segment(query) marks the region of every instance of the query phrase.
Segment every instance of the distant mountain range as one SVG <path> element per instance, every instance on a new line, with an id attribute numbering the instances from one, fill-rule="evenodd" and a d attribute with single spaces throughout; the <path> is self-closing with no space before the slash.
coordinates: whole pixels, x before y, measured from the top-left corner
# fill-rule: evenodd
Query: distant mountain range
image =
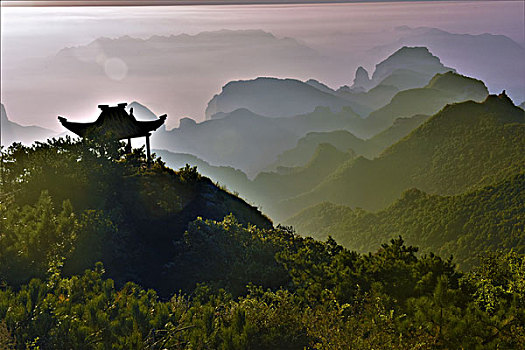
<path id="1" fill-rule="evenodd" d="M 525 47 L 505 36 L 486 33 L 476 35 L 452 33 L 435 28 L 422 27 L 414 28 L 404 26 L 396 28 L 394 35 L 401 37 L 390 44 L 378 47 L 370 51 L 369 54 L 378 57 L 384 57 L 401 46 L 424 46 L 448 65 L 453 67 L 462 74 L 475 77 L 485 82 L 491 92 L 498 92 L 504 89 L 508 91 L 510 97 L 517 103 L 525 99 L 525 86 L 522 79 L 516 79 L 516 77 L 525 77 Z"/>
<path id="2" fill-rule="evenodd" d="M 371 81 L 379 80 L 383 82 L 393 75 L 407 77 L 410 81 L 411 72 L 427 77 L 431 72 L 439 72 L 424 87 L 398 91 L 398 87 L 380 84 L 367 91 L 357 92 L 348 87 L 334 90 L 320 82 L 312 79 L 305 82 L 291 79 L 260 78 L 253 80 L 227 83 L 221 94 L 214 97 L 209 103 L 208 112 L 217 111 L 210 120 L 200 123 L 188 118 L 181 119 L 178 127 L 168 131 L 164 126 L 152 135 L 152 147 L 176 153 L 190 154 L 213 166 L 224 166 L 240 170 L 253 179 L 260 171 L 277 169 L 281 167 L 302 167 L 310 160 L 320 143 L 329 143 L 344 153 L 350 149 L 356 154 L 371 158 L 379 155 L 381 151 L 409 133 L 425 119 L 424 115 L 432 115 L 449 103 L 470 100 L 481 101 L 487 96 L 487 90 L 482 82 L 453 73 L 451 68 L 446 67 L 425 48 L 414 48 L 402 47 L 378 65 Z M 138 119 L 147 120 L 156 118 L 155 114 L 139 102 L 133 102 L 126 108 L 133 109 Z M 310 142 L 307 147 L 296 143 L 310 132 L 321 133 L 339 132 L 337 139 L 331 140 L 332 135 Z M 154 47 L 176 39 L 152 38 L 146 41 Z M 135 43 L 136 39 L 126 38 L 116 42 L 123 46 L 128 41 Z M 97 45 L 93 44 L 85 55 L 90 58 Z M 71 49 L 60 54 L 70 57 L 75 49 Z M 217 35 L 224 39 L 224 33 L 206 34 L 210 36 Z M 395 123 L 398 118 L 404 118 L 405 122 Z M 397 132 L 388 129 L 395 125 Z M 240 33 L 227 33 L 235 37 Z M 355 109 L 359 110 L 363 115 L 356 114 Z M 414 67 L 412 72 L 405 67 Z M 377 135 L 388 130 L 388 134 Z M 103 45 L 110 45 L 103 40 Z M 362 118 L 370 111 L 368 117 Z M 255 35 L 250 32 L 247 36 Z M 297 146 L 298 150 L 291 150 Z"/>
<path id="3" fill-rule="evenodd" d="M 236 109 L 245 108 L 257 114 L 270 117 L 286 117 L 309 112 L 320 106 L 328 107 L 335 115 L 345 106 L 360 115 L 364 120 L 356 120 L 351 130 L 356 136 L 368 138 L 392 125 L 395 119 L 401 117 L 410 117 L 416 114 L 433 114 L 448 103 L 470 100 L 482 101 L 488 94 L 488 90 L 480 80 L 470 79 L 454 73 L 454 69 L 445 66 L 424 47 L 403 47 L 377 65 L 370 83 L 371 89 L 367 91 L 362 87 L 344 87 L 334 90 L 316 80 L 311 79 L 304 83 L 294 79 L 258 78 L 253 80 L 231 82 L 224 86 L 222 92 L 214 97 L 208 104 L 207 118 L 219 118 Z"/>
<path id="4" fill-rule="evenodd" d="M 360 66 L 356 73 L 356 78 L 352 87 L 342 87 L 336 91 L 316 80 L 311 79 L 303 83 L 295 79 L 281 79 L 260 77 L 256 79 L 230 82 L 223 87 L 221 92 L 211 99 L 206 110 L 206 119 L 217 118 L 236 109 L 245 108 L 255 113 L 270 117 L 285 117 L 312 112 L 317 106 L 325 106 L 337 113 L 343 106 L 351 107 L 354 112 L 366 118 L 370 112 L 387 104 L 398 91 L 413 88 L 425 86 L 437 74 L 455 70 L 444 66 L 437 57 L 432 55 L 426 47 L 402 47 L 376 66 L 371 79 L 368 79 L 368 73 Z"/>
<path id="5" fill-rule="evenodd" d="M 348 101 L 356 113 L 364 116 L 388 103 L 395 93 L 405 89 L 425 86 L 436 73 L 452 67 L 462 74 L 483 80 L 491 92 L 499 92 L 505 88 L 515 102 L 519 103 L 525 99 L 523 83 L 515 78 L 524 76 L 525 48 L 505 36 L 491 34 L 473 35 L 449 33 L 435 28 L 415 28 L 402 27 L 384 34 L 394 41 L 363 54 L 356 52 L 356 57 L 362 57 L 362 61 L 346 68 L 342 62 L 349 62 L 321 51 L 317 52 L 302 42 L 289 38 L 280 38 L 261 30 L 222 30 L 188 35 L 154 36 L 144 39 L 125 36 L 117 38 L 99 38 L 86 45 L 65 48 L 50 58 L 27 61 L 14 61 L 2 71 L 4 103 L 8 105 L 13 120 L 21 123 L 26 117 L 41 114 L 42 125 L 54 129 L 56 115 L 80 116 L 99 103 L 113 104 L 126 99 L 143 101 L 148 106 L 169 115 L 168 128 L 174 127 L 182 116 L 189 116 L 196 120 L 203 120 L 207 103 L 230 81 L 249 81 L 259 77 L 288 77 L 306 81 L 310 86 Z M 350 80 L 342 87 L 331 86 L 334 80 L 341 82 L 340 76 L 359 63 L 369 68 L 369 62 L 378 63 L 378 73 L 359 68 L 353 86 Z M 428 47 L 428 55 L 426 49 L 406 50 L 403 60 L 396 62 L 394 53 L 402 46 Z M 411 55 L 420 59 L 429 65 L 406 64 Z M 60 84 L 48 84 L 50 75 L 60 80 Z M 312 108 L 295 113 L 309 113 Z M 308 78 L 317 78 L 317 85 Z M 26 103 L 28 94 L 33 103 Z M 259 111 L 252 111 L 258 114 L 267 115 Z"/>
<path id="6" fill-rule="evenodd" d="M 424 115 L 432 115 L 449 103 L 471 100 L 482 101 L 489 93 L 481 81 L 459 75 L 449 70 L 445 74 L 437 73 L 425 87 L 400 91 L 394 94 L 390 101 L 377 99 L 374 103 L 385 105 L 364 118 L 354 112 L 351 107 L 341 105 L 345 102 L 337 95 L 344 94 L 355 98 L 369 96 L 369 102 L 383 93 L 375 91 L 383 89 L 390 91 L 383 96 L 387 97 L 398 88 L 389 89 L 387 85 L 380 85 L 366 92 L 343 92 L 333 90 L 314 80 L 305 83 L 295 80 L 261 78 L 246 82 L 237 82 L 228 84 L 221 95 L 214 98 L 209 105 L 223 101 L 223 106 L 230 104 L 227 109 L 241 107 L 231 112 L 216 112 L 211 120 L 200 123 L 188 118 L 182 119 L 178 128 L 154 133 L 152 140 L 154 147 L 177 153 L 191 154 L 215 166 L 225 166 L 241 170 L 251 178 L 264 169 L 274 169 L 279 166 L 302 166 L 309 160 L 319 143 L 312 144 L 304 154 L 294 161 L 281 154 L 295 147 L 300 138 L 311 132 L 347 131 L 360 140 L 345 145 L 359 155 L 375 157 L 386 147 L 398 141 L 424 120 Z M 321 97 L 325 101 L 338 103 L 339 112 L 326 107 L 316 107 L 313 112 L 291 116 L 286 115 L 294 112 L 292 108 L 302 109 L 307 104 L 296 101 L 309 101 L 311 108 L 321 100 L 314 97 Z M 386 135 L 371 137 L 391 128 L 395 123 L 397 130 Z M 436 61 L 427 50 L 415 50 L 426 57 L 430 55 L 430 62 Z M 264 112 L 267 116 L 252 112 L 248 107 Z M 395 122 L 399 117 L 413 122 Z M 399 52 L 414 52 L 407 48 L 401 48 Z M 277 112 L 287 116 L 280 118 Z M 347 151 L 338 144 L 339 150 Z"/>
<path id="7" fill-rule="evenodd" d="M 18 115 L 35 113 L 33 105 L 37 105 L 52 119 L 58 114 L 70 116 L 80 115 L 97 104 L 113 104 L 126 99 L 143 100 L 150 108 L 169 114 L 168 127 L 175 127 L 180 116 L 188 116 L 203 121 L 207 102 L 229 80 L 265 75 L 274 76 L 307 76 L 311 72 L 323 71 L 330 67 L 330 59 L 292 38 L 279 38 L 270 33 L 260 30 L 220 30 L 192 35 L 185 34 L 165 36 L 154 36 L 144 39 L 125 36 L 117 38 L 99 38 L 86 45 L 65 48 L 52 57 L 30 62 L 20 62 L 20 66 L 2 70 L 2 80 L 7 82 L 3 92 L 12 96 L 8 102 Z M 33 104 L 26 105 L 24 96 L 10 92 L 14 85 L 32 97 Z M 60 80 L 61 84 L 49 84 L 49 76 Z"/>
<path id="8" fill-rule="evenodd" d="M 441 63 L 440 59 L 432 54 L 427 47 L 410 47 L 404 46 L 396 51 L 383 61 L 377 64 L 371 78 L 367 84 L 371 87 L 379 85 L 390 85 L 402 90 L 424 86 L 436 74 L 455 70 L 445 66 Z M 361 75 L 368 73 L 360 66 L 356 73 L 356 79 L 353 83 L 359 83 L 358 77 L 361 69 Z M 355 86 L 354 84 L 353 88 L 357 88 L 361 87 L 366 89 L 366 86 Z"/>
<path id="9" fill-rule="evenodd" d="M 269 171 L 261 172 L 251 181 L 243 171 L 229 167 L 212 165 L 203 160 L 189 154 L 177 154 L 162 150 L 155 151 L 170 166 L 176 168 L 182 167 L 187 163 L 198 168 L 204 174 L 254 205 L 258 206 L 274 220 L 281 221 L 307 207 L 314 206 L 286 223 L 297 225 L 301 233 L 323 233 L 315 230 L 315 223 L 304 218 L 328 215 L 333 211 L 321 211 L 317 215 L 315 205 L 327 201 L 340 205 L 376 210 L 386 208 L 407 190 L 415 187 L 431 194 L 456 195 L 497 183 L 523 171 L 525 142 L 522 136 L 525 132 L 525 114 L 505 94 L 488 96 L 483 102 L 468 101 L 448 105 L 434 116 L 417 115 L 410 118 L 399 118 L 390 128 L 368 140 L 359 139 L 347 130 L 309 133 L 299 140 L 296 147 L 281 154 Z M 353 249 L 373 249 L 369 246 L 347 245 Z M 266 118 L 262 120 L 278 121 L 290 120 L 294 118 Z M 374 159 L 363 158 L 360 154 L 375 155 Z M 382 235 L 375 243 L 383 242 L 387 237 Z M 206 122 L 201 124 L 224 121 L 219 119 Z M 428 246 L 426 242 L 416 241 L 424 247 Z M 346 238 L 340 238 L 343 244 Z"/>
<path id="10" fill-rule="evenodd" d="M 341 165 L 359 155 L 370 157 L 377 155 L 386 148 L 401 139 L 426 120 L 429 116 L 414 116 L 414 117 L 397 119 L 393 126 L 383 132 L 368 140 L 361 140 L 348 131 L 340 130 L 325 132 L 311 132 L 299 140 L 296 147 L 289 150 L 278 156 L 278 161 L 270 165 L 266 170 L 261 172 L 251 181 L 243 171 L 229 166 L 221 166 L 213 165 L 193 155 L 156 149 L 154 151 L 170 167 L 174 169 L 182 168 L 187 164 L 198 167 L 200 173 L 212 179 L 229 190 L 239 194 L 243 198 L 253 203 L 270 208 L 278 201 L 299 195 L 310 190 L 321 182 Z"/>
<path id="11" fill-rule="evenodd" d="M 188 118 L 182 119 L 179 127 L 166 132 L 155 133 L 152 139 L 152 143 L 156 148 L 169 150 L 178 153 L 185 153 L 192 154 L 212 164 L 230 166 L 243 171 L 250 176 L 254 176 L 267 165 L 275 161 L 277 155 L 287 149 L 292 148 L 301 137 L 312 131 L 330 131 L 344 129 L 348 130 L 354 121 L 362 119 L 350 109 L 343 108 L 341 112 L 334 114 L 326 107 L 319 107 L 313 112 L 308 114 L 289 117 L 273 118 L 261 116 L 246 109 L 239 109 L 214 119 L 199 123 Z"/>
<path id="12" fill-rule="evenodd" d="M 0 142 L 2 146 L 8 146 L 15 142 L 20 142 L 24 144 L 29 145 L 36 141 L 44 141 L 49 138 L 55 137 L 58 133 L 52 130 L 36 126 L 23 126 L 9 120 L 5 107 L 2 103 L 0 106 Z"/>
<path id="13" fill-rule="evenodd" d="M 319 83 L 315 86 L 295 79 L 281 79 L 260 77 L 255 80 L 230 82 L 223 87 L 221 93 L 211 99 L 206 110 L 206 119 L 221 118 L 225 114 L 244 107 L 257 114 L 269 117 L 288 117 L 312 112 L 316 107 L 321 106 L 327 107 L 336 112 L 347 106 L 360 115 L 365 116 L 372 110 L 355 102 L 344 99 L 331 93 Z"/>
<path id="14" fill-rule="evenodd" d="M 403 138 L 429 118 L 429 116 L 423 115 L 416 115 L 409 118 L 400 118 L 396 119 L 391 127 L 369 139 L 364 140 L 357 137 L 350 132 L 345 130 L 339 130 L 328 132 L 313 132 L 309 133 L 298 141 L 297 146 L 282 153 L 277 157 L 277 161 L 267 168 L 270 170 L 278 170 L 283 167 L 296 167 L 305 165 L 310 160 L 318 146 L 323 143 L 332 145 L 341 151 L 353 150 L 358 156 L 359 154 L 368 158 L 374 158 L 389 146 L 395 143 Z"/>

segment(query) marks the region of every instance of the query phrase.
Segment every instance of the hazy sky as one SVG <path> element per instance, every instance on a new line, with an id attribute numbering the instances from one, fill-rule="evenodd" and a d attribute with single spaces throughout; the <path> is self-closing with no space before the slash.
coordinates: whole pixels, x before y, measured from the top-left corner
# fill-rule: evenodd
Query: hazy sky
<path id="1" fill-rule="evenodd" d="M 2 70 L 7 70 L 27 59 L 52 56 L 63 47 L 84 45 L 99 37 L 117 37 L 125 35 L 142 38 L 154 35 L 189 34 L 222 29 L 261 29 L 271 32 L 279 37 L 292 37 L 324 54 L 345 64 L 347 69 L 338 76 L 334 75 L 318 78 L 335 87 L 351 83 L 351 75 L 358 63 L 370 69 L 377 61 L 359 62 L 365 50 L 393 41 L 393 28 L 403 25 L 414 27 L 422 26 L 435 27 L 451 32 L 477 34 L 486 33 L 503 34 L 522 44 L 524 43 L 524 1 L 501 2 L 475 2 L 427 2 L 288 5 L 203 6 L 145 7 L 91 7 L 1 8 Z M 24 91 L 5 93 L 10 87 L 10 81 L 6 81 L 2 74 L 2 102 L 6 105 L 10 119 L 25 124 L 36 124 L 57 129 L 56 117 L 35 117 L 31 111 L 37 110 L 38 106 L 31 106 L 33 99 L 32 92 L 24 95 Z M 195 114 L 194 110 L 174 112 L 171 126 L 177 125 L 176 120 L 184 114 Z M 211 82 L 210 91 L 219 92 L 221 87 L 227 80 Z M 197 120 L 202 119 L 202 115 L 189 115 Z M 205 105 L 197 107 L 204 112 Z"/>

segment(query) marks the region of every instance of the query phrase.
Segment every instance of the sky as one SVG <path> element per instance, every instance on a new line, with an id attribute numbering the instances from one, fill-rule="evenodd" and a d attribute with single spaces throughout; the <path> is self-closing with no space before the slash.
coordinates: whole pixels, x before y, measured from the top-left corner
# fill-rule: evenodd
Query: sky
<path id="1" fill-rule="evenodd" d="M 114 7 L 5 7 L 1 8 L 2 70 L 2 101 L 6 106 L 9 118 L 25 125 L 34 124 L 60 130 L 55 118 L 58 111 L 72 115 L 86 114 L 90 104 L 96 105 L 95 101 L 56 107 L 56 101 L 43 97 L 47 91 L 28 88 L 32 78 L 18 74 L 17 67 L 52 58 L 64 47 L 85 45 L 100 37 L 116 38 L 126 35 L 138 38 L 148 38 L 154 35 L 196 34 L 200 32 L 224 29 L 260 29 L 272 33 L 279 38 L 291 37 L 327 57 L 327 62 L 334 62 L 332 71 L 312 71 L 311 75 L 334 87 L 351 83 L 353 73 L 359 64 L 370 70 L 381 59 L 368 57 L 365 53 L 374 47 L 387 44 L 396 39 L 394 28 L 401 26 L 417 27 L 424 26 L 437 28 L 455 33 L 477 34 L 488 33 L 505 35 L 522 45 L 525 41 L 523 1 L 504 2 L 500 1 L 474 2 L 432 2 L 266 5 L 188 6 Z M 229 76 L 221 76 L 212 80 L 200 80 L 198 72 L 194 72 L 195 85 L 191 86 L 191 79 L 181 79 L 186 85 L 183 90 L 195 90 L 202 95 L 192 101 L 190 96 L 179 102 L 180 108 L 159 104 L 153 106 L 158 112 L 171 114 L 170 127 L 176 126 L 179 117 L 189 116 L 197 120 L 202 120 L 206 102 L 230 80 Z M 246 78 L 251 74 L 249 70 L 237 76 L 233 73 L 231 79 Z M 126 96 L 114 97 L 140 101 L 142 96 Z M 295 78 L 308 78 L 307 73 L 297 72 Z M 71 92 L 67 99 L 83 99 Z M 47 100 L 54 102 L 53 106 L 45 105 Z M 254 69 L 253 74 L 264 74 Z"/>

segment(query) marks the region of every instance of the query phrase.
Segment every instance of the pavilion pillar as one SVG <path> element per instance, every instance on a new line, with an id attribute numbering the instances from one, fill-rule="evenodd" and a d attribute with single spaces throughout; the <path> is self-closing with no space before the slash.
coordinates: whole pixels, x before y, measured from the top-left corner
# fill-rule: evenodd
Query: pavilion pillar
<path id="1" fill-rule="evenodd" d="M 129 138 L 126 140 L 128 141 L 127 145 L 125 149 L 126 153 L 130 154 L 132 152 L 131 139 Z"/>
<path id="2" fill-rule="evenodd" d="M 149 138 L 150 134 L 148 133 L 146 136 L 146 143 L 147 157 L 147 161 L 148 165 L 150 164 L 151 160 L 150 142 Z"/>

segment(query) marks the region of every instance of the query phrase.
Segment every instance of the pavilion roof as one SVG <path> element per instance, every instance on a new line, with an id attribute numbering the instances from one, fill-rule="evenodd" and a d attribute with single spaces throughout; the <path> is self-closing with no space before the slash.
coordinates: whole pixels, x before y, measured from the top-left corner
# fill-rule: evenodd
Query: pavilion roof
<path id="1" fill-rule="evenodd" d="M 125 109 L 127 103 L 121 103 L 113 107 L 106 105 L 100 105 L 98 106 L 102 111 L 97 120 L 93 122 L 84 123 L 74 122 L 69 122 L 66 118 L 59 116 L 58 118 L 62 125 L 69 130 L 79 136 L 91 138 L 106 137 L 117 139 L 122 139 L 146 136 L 151 132 L 163 125 L 167 116 L 165 115 L 160 116 L 159 119 L 151 121 L 137 121 L 133 114 L 133 109 L 128 113 Z"/>

